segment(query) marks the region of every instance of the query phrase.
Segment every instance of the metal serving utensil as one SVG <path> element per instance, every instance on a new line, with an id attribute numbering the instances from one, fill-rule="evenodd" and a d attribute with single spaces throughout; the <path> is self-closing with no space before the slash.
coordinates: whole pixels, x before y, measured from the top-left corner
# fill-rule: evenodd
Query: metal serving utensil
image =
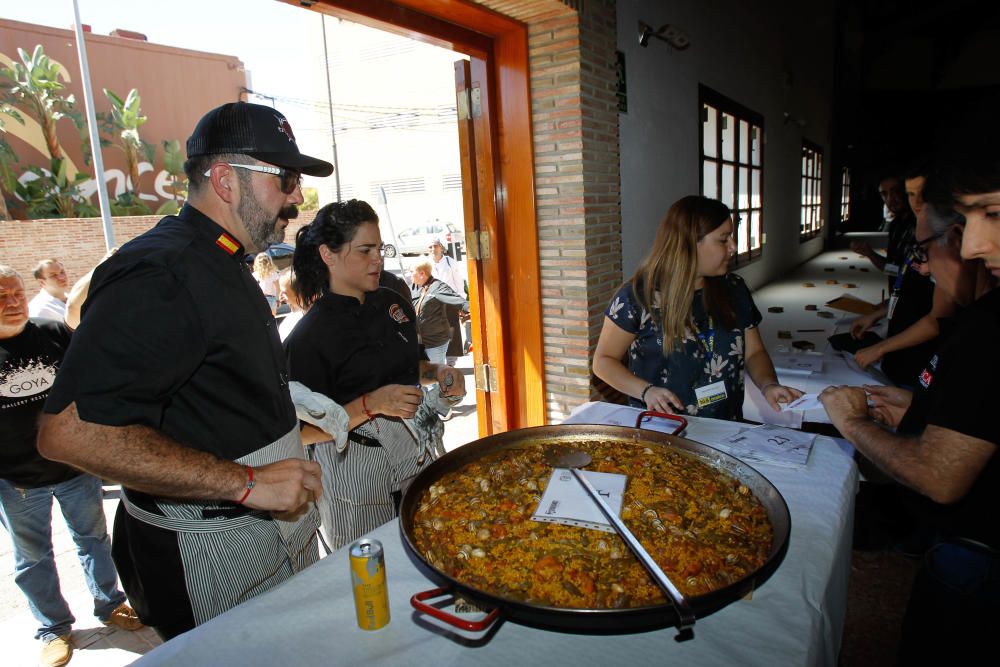
<path id="1" fill-rule="evenodd" d="M 544 455 L 548 463 L 554 467 L 568 469 L 600 509 L 619 535 L 636 556 L 662 590 L 671 601 L 677 612 L 679 620 L 677 627 L 679 632 L 675 637 L 676 642 L 684 641 L 694 638 L 693 627 L 695 620 L 695 615 L 686 598 L 657 564 L 638 540 L 601 497 L 597 491 L 579 469 L 591 464 L 592 457 L 584 451 L 561 447 L 552 447 L 545 450 Z"/>

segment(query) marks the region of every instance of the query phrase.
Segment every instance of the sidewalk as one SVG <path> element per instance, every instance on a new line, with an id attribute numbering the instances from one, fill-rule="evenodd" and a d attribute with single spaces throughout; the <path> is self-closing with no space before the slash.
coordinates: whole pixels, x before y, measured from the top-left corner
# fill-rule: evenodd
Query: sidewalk
<path id="1" fill-rule="evenodd" d="M 129 664 L 162 642 L 148 627 L 135 633 L 103 626 L 92 614 L 92 601 L 76 556 L 75 547 L 56 504 L 53 510 L 53 543 L 62 592 L 77 620 L 73 630 L 74 654 L 70 664 L 74 667 L 117 667 Z M 13 581 L 14 562 L 11 543 L 5 531 L 0 530 L 0 646 L 4 648 L 2 663 L 5 667 L 35 667 L 42 644 L 33 638 L 37 625 L 22 594 Z M 458 359 L 456 367 L 463 370 L 467 391 L 466 398 L 454 410 L 454 415 L 445 425 L 445 448 L 449 451 L 478 438 L 474 382 L 472 372 L 472 354 Z M 117 487 L 105 487 L 104 510 L 110 530 L 118 503 Z"/>

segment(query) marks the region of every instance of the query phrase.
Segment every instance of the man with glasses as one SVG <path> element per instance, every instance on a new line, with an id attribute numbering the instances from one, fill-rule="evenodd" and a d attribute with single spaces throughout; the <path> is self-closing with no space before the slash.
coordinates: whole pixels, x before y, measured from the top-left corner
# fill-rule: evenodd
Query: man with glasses
<path id="1" fill-rule="evenodd" d="M 1000 422 L 995 415 L 1000 396 L 995 372 L 1000 366 L 1000 291 L 993 286 L 1000 270 L 1000 153 L 1000 140 L 984 147 L 982 137 L 976 137 L 977 152 L 963 155 L 947 169 L 947 192 L 955 198 L 954 213 L 930 215 L 917 229 L 916 251 L 925 261 L 920 266 L 959 303 L 970 303 L 920 375 L 914 392 L 882 387 L 829 387 L 819 396 L 836 428 L 858 449 L 890 476 L 923 496 L 922 516 L 934 536 L 915 579 L 903 626 L 898 664 L 920 664 L 945 661 L 971 662 L 993 650 L 993 636 L 1000 613 L 1000 524 L 995 517 L 1000 505 Z M 991 283 L 982 281 L 983 267 L 993 275 Z M 887 431 L 869 417 L 896 430 Z M 941 201 L 928 197 L 929 205 Z"/>
<path id="2" fill-rule="evenodd" d="M 208 111 L 187 141 L 189 196 L 183 210 L 127 244 L 94 271 L 81 322 L 48 398 L 38 440 L 42 455 L 122 483 L 122 496 L 115 521 L 113 554 L 124 587 L 140 617 L 165 639 L 175 636 L 280 583 L 318 558 L 314 535 L 319 521 L 310 501 L 321 493 L 320 468 L 304 459 L 282 351 L 271 312 L 243 257 L 279 241 L 302 200 L 299 175 L 327 176 L 333 171 L 330 163 L 300 153 L 287 118 L 272 108 L 238 101 Z"/>

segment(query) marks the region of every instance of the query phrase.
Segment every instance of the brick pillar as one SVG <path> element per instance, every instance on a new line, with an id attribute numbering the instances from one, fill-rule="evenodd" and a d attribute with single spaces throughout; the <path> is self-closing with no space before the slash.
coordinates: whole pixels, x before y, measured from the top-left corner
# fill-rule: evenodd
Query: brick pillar
<path id="1" fill-rule="evenodd" d="M 583 2 L 484 0 L 480 3 L 528 24 L 537 216 L 539 237 L 547 421 L 560 422 L 576 405 L 601 396 L 591 374 L 591 360 L 603 320 L 604 309 L 622 280 L 619 141 L 615 67 L 616 35 L 615 0 L 587 0 Z"/>

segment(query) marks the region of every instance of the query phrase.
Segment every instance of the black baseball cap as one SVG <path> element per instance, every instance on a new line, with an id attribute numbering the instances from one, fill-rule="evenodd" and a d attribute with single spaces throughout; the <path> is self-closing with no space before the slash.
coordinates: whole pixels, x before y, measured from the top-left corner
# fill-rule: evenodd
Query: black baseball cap
<path id="1" fill-rule="evenodd" d="M 245 154 L 275 166 L 291 169 L 308 175 L 326 177 L 334 171 L 331 163 L 300 153 L 290 125 L 284 115 L 271 107 L 245 102 L 226 103 L 210 111 L 201 118 L 186 145 L 188 159 L 198 156 L 229 153 Z"/>

